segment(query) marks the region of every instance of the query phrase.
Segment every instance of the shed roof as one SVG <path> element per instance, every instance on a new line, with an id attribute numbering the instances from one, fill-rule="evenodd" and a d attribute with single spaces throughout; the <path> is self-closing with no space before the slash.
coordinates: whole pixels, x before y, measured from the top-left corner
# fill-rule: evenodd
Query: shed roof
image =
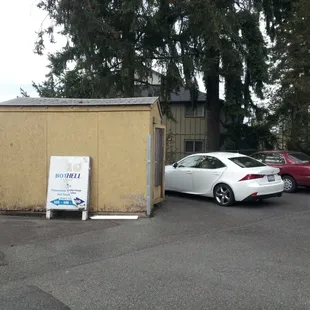
<path id="1" fill-rule="evenodd" d="M 0 106 L 118 106 L 143 105 L 152 105 L 160 98 L 156 97 L 144 97 L 122 98 L 100 99 L 73 98 L 41 98 L 23 97 L 19 97 L 4 102 L 0 102 Z"/>

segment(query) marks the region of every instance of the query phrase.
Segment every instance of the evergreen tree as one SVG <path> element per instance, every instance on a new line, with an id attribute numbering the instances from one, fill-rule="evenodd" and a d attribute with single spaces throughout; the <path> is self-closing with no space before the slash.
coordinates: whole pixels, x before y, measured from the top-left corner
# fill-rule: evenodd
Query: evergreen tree
<path id="1" fill-rule="evenodd" d="M 310 116 L 309 114 L 310 102 L 310 34 L 309 30 L 310 16 L 310 3 L 306 0 L 298 0 L 292 8 L 290 17 L 285 20 L 277 30 L 277 40 L 273 50 L 273 54 L 275 65 L 273 68 L 273 75 L 274 81 L 280 85 L 273 95 L 272 99 L 273 103 L 271 106 L 274 112 L 273 119 L 274 123 L 280 124 L 282 143 L 282 147 L 310 152 L 310 139 L 309 135 L 310 125 Z"/>
<path id="2" fill-rule="evenodd" d="M 252 100 L 252 92 L 256 94 L 259 98 L 263 99 L 263 84 L 268 81 L 267 51 L 263 37 L 259 27 L 261 7 L 260 3 L 255 4 L 250 1 L 216 1 L 194 0 L 190 2 L 192 6 L 191 15 L 191 36 L 198 42 L 199 58 L 196 64 L 199 71 L 203 73 L 205 86 L 207 91 L 207 140 L 208 150 L 218 150 L 220 146 L 220 126 L 221 110 L 227 115 L 228 123 L 223 125 L 228 130 L 234 131 L 234 128 L 244 126 L 245 119 L 262 114 L 262 109 L 256 106 Z M 225 103 L 222 109 L 219 98 L 219 81 L 225 81 Z M 232 139 L 236 141 L 246 137 L 236 136 Z M 238 143 L 234 143 L 236 148 Z"/>
<path id="3" fill-rule="evenodd" d="M 207 149 L 211 151 L 220 149 L 220 113 L 226 114 L 229 124 L 222 124 L 229 130 L 243 125 L 246 119 L 262 117 L 266 111 L 256 106 L 252 100 L 251 93 L 254 92 L 259 98 L 263 98 L 263 85 L 268 80 L 267 69 L 267 52 L 262 34 L 259 27 L 261 11 L 265 10 L 268 32 L 273 35 L 277 20 L 283 19 L 282 6 L 275 5 L 276 1 L 266 0 L 192 0 L 87 0 L 76 1 L 62 0 L 42 0 L 38 6 L 47 12 L 52 21 L 52 26 L 40 31 L 35 51 L 40 54 L 44 47 L 44 36 L 48 34 L 53 41 L 54 27 L 63 27 L 62 34 L 68 38 L 68 43 L 61 51 L 49 56 L 50 72 L 43 84 L 33 84 L 41 96 L 78 97 L 113 97 L 117 96 L 130 97 L 135 95 L 135 82 L 146 84 L 147 77 L 155 63 L 163 69 L 164 76 L 161 89 L 162 98 L 168 102 L 170 93 L 183 85 L 191 92 L 193 105 L 197 95 L 197 82 L 195 78 L 197 73 L 202 73 L 207 93 Z M 225 81 L 225 104 L 221 106 L 219 98 L 219 81 Z M 68 69 L 68 64 L 74 62 L 73 69 Z"/>
<path id="4" fill-rule="evenodd" d="M 38 54 L 42 54 L 44 47 L 44 36 L 49 35 L 52 42 L 54 39 L 54 27 L 63 27 L 61 34 L 68 38 L 67 45 L 60 51 L 49 56 L 50 70 L 47 81 L 41 85 L 34 85 L 40 94 L 55 96 L 76 97 L 113 97 L 117 96 L 130 97 L 134 96 L 134 83 L 138 80 L 142 83 L 150 73 L 153 60 L 158 57 L 157 47 L 165 45 L 160 35 L 155 36 L 152 27 L 158 27 L 160 34 L 163 30 L 159 29 L 160 21 L 156 24 L 157 14 L 153 1 L 133 0 L 88 0 L 74 1 L 62 0 L 58 1 L 52 0 L 43 0 L 37 6 L 47 12 L 52 21 L 52 25 L 39 32 L 35 50 Z M 68 65 L 74 62 L 73 69 L 69 70 Z"/>
<path id="5" fill-rule="evenodd" d="M 28 91 L 26 91 L 22 88 L 20 86 L 20 91 L 21 97 L 30 97 L 27 92 Z"/>

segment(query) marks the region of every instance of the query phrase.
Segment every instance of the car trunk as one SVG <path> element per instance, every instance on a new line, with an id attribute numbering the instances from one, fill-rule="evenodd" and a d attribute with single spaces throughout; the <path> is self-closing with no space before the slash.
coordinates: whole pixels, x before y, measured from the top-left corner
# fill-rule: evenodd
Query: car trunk
<path id="1" fill-rule="evenodd" d="M 251 175 L 251 177 L 247 177 L 251 180 L 256 180 L 258 184 L 263 185 L 270 184 L 268 183 L 281 182 L 281 177 L 277 174 L 279 173 L 279 169 L 274 167 L 266 166 L 262 167 L 248 168 L 243 168 L 244 174 L 247 175 Z"/>

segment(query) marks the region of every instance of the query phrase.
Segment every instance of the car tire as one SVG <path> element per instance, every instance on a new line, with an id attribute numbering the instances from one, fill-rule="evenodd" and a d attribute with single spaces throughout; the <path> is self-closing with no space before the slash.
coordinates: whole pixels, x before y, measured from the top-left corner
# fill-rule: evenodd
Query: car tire
<path id="1" fill-rule="evenodd" d="M 214 197 L 218 205 L 219 204 L 221 206 L 230 206 L 234 204 L 235 200 L 234 194 L 231 188 L 226 184 L 220 183 L 222 184 L 217 184 L 214 189 Z"/>
<path id="2" fill-rule="evenodd" d="M 295 179 L 288 175 L 284 175 L 283 174 L 282 179 L 284 183 L 284 192 L 288 193 L 292 193 L 296 191 L 297 185 Z"/>

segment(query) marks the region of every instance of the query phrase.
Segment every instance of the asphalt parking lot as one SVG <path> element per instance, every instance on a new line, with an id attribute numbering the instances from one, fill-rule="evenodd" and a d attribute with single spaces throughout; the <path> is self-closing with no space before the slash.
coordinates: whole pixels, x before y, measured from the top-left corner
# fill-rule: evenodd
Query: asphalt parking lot
<path id="1" fill-rule="evenodd" d="M 181 195 L 168 195 L 166 202 L 156 210 L 153 218 L 134 221 L 82 221 L 74 219 L 58 219 L 47 221 L 42 218 L 0 216 L 0 309 L 170 309 L 310 309 L 310 191 L 301 190 L 297 193 L 255 204 L 242 204 L 227 208 L 217 206 L 212 200 Z"/>

